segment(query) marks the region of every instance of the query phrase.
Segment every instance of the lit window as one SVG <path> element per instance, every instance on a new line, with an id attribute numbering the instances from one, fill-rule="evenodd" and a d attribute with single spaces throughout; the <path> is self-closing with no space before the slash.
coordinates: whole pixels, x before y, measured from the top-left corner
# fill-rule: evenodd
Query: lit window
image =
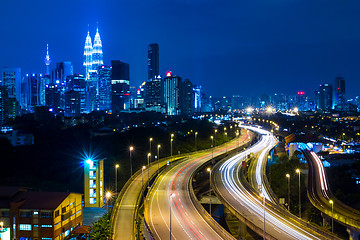
<path id="1" fill-rule="evenodd" d="M 51 228 L 53 226 L 51 225 L 41 225 L 41 227 L 46 228 Z"/>
<path id="2" fill-rule="evenodd" d="M 90 204 L 96 204 L 96 198 L 90 198 Z"/>
<path id="3" fill-rule="evenodd" d="M 34 211 L 33 214 L 34 215 L 38 215 L 38 211 Z"/>
<path id="4" fill-rule="evenodd" d="M 31 224 L 20 224 L 19 229 L 25 231 L 31 231 L 32 227 Z"/>

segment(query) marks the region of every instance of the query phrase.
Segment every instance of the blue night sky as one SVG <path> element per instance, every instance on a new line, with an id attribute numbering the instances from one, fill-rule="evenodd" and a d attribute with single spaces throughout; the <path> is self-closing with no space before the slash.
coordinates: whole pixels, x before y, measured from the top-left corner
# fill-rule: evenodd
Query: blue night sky
<path id="1" fill-rule="evenodd" d="M 168 69 L 184 78 L 189 78 L 194 84 L 202 84 L 206 94 L 216 96 L 238 94 L 245 96 L 276 93 L 294 94 L 300 89 L 313 98 L 313 93 L 321 83 L 332 83 L 336 74 L 341 73 L 346 81 L 347 98 L 360 94 L 360 1 L 350 0 L 236 0 L 232 1 L 204 0 L 107 0 L 103 1 L 51 0 L 0 1 L 0 27 L 2 52 L 0 56 L 0 66 L 20 66 L 24 73 L 45 72 L 43 60 L 48 42 L 54 67 L 56 62 L 71 61 L 74 66 L 74 72 L 82 72 L 83 47 L 89 24 L 92 39 L 95 34 L 96 22 L 99 22 L 99 29 L 103 45 L 104 63 L 109 65 L 111 59 L 124 61 L 130 64 L 131 78 L 131 85 L 138 85 L 147 78 L 147 44 L 157 42 L 160 46 L 160 71 L 164 74 Z"/>

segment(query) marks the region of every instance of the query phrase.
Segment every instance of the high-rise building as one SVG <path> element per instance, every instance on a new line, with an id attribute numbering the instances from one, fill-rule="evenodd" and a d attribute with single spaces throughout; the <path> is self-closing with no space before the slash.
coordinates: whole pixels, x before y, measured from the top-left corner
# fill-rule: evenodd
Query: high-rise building
<path id="1" fill-rule="evenodd" d="M 64 115 L 67 117 L 77 117 L 81 115 L 81 97 L 80 92 L 72 90 L 65 92 L 65 108 Z"/>
<path id="2" fill-rule="evenodd" d="M 68 76 L 67 81 L 68 82 L 66 90 L 69 92 L 74 91 L 79 93 L 80 105 L 80 109 L 79 113 L 83 113 L 87 112 L 87 103 L 86 98 L 87 100 L 87 96 L 86 87 L 87 89 L 86 81 L 84 75 L 80 74 L 76 74 L 74 75 Z M 75 104 L 71 101 L 65 101 L 65 109 L 68 109 L 70 105 L 71 105 Z M 74 92 L 73 96 L 77 96 Z"/>
<path id="3" fill-rule="evenodd" d="M 50 73 L 49 69 L 49 65 L 50 65 L 52 61 L 49 54 L 48 43 L 47 45 L 47 52 L 45 57 L 44 62 L 46 66 L 46 75 L 49 75 Z"/>
<path id="4" fill-rule="evenodd" d="M 148 49 L 148 80 L 153 79 L 159 75 L 159 45 L 156 43 L 152 43 L 154 44 L 149 44 Z"/>
<path id="5" fill-rule="evenodd" d="M 94 44 L 92 48 L 92 70 L 98 71 L 98 68 L 104 64 L 103 61 L 103 60 L 102 41 L 101 41 L 99 32 L 97 28 L 94 40 Z"/>
<path id="6" fill-rule="evenodd" d="M 73 75 L 73 66 L 71 62 L 69 61 L 64 61 L 66 62 L 62 62 L 56 63 L 56 67 L 52 72 L 52 82 L 59 85 L 59 84 L 66 85 L 66 78 L 71 75 Z"/>
<path id="7" fill-rule="evenodd" d="M 94 45 L 92 45 L 92 43 L 89 30 L 85 41 L 84 54 L 84 58 L 83 65 L 85 69 L 85 76 L 86 80 L 88 80 L 92 71 L 97 73 L 99 67 L 103 65 L 103 58 L 102 43 L 99 32 L 98 28 L 97 28 L 94 40 Z"/>
<path id="8" fill-rule="evenodd" d="M 39 106 L 44 104 L 44 100 L 41 98 L 44 97 L 43 93 L 45 90 L 45 79 L 42 74 L 26 74 L 26 78 L 25 79 L 26 83 L 27 84 L 23 85 L 28 87 L 23 92 L 24 101 L 23 99 L 25 109 L 29 111 L 33 110 L 35 106 Z"/>
<path id="9" fill-rule="evenodd" d="M 112 68 L 111 79 L 111 86 L 112 92 L 111 96 L 112 102 L 112 110 L 114 113 L 126 110 L 128 110 L 130 106 L 130 94 L 129 83 L 130 79 L 129 72 L 129 64 L 123 62 L 119 60 L 112 60 L 111 63 Z"/>
<path id="10" fill-rule="evenodd" d="M 345 82 L 344 77 L 342 77 L 339 73 L 335 78 L 335 90 L 334 88 L 335 95 L 334 102 L 334 106 L 337 105 L 345 104 L 346 103 L 345 94 Z"/>
<path id="11" fill-rule="evenodd" d="M 91 71 L 92 69 L 92 58 L 93 48 L 91 39 L 89 30 L 85 41 L 84 54 L 84 58 L 83 65 L 85 70 L 85 74 L 86 80 L 89 76 L 90 69 Z"/>
<path id="12" fill-rule="evenodd" d="M 323 84 L 319 86 L 319 90 L 316 94 L 317 104 L 317 109 L 324 110 L 328 110 L 332 109 L 332 91 L 333 93 L 332 85 L 330 84 Z"/>
<path id="13" fill-rule="evenodd" d="M 60 91 L 57 85 L 53 83 L 49 83 L 49 84 L 45 86 L 45 105 L 48 106 L 50 111 L 57 112 L 60 107 Z"/>
<path id="14" fill-rule="evenodd" d="M 193 87 L 194 95 L 194 111 L 197 112 L 201 112 L 202 98 L 201 100 L 202 94 L 202 89 L 201 85 L 196 85 Z"/>
<path id="15" fill-rule="evenodd" d="M 181 83 L 180 94 L 180 107 L 181 113 L 182 115 L 191 116 L 194 112 L 194 97 L 193 86 L 192 82 L 188 79 L 186 79 Z"/>
<path id="16" fill-rule="evenodd" d="M 150 111 L 161 112 L 163 111 L 163 99 L 162 84 L 162 80 L 160 76 L 155 76 L 155 77 L 151 79 L 151 81 L 146 82 L 145 85 L 145 107 L 146 111 Z"/>
<path id="17" fill-rule="evenodd" d="M 0 126 L 3 126 L 7 120 L 8 118 L 8 111 L 7 107 L 8 97 L 8 91 L 6 86 L 1 86 L 0 84 Z"/>
<path id="18" fill-rule="evenodd" d="M 164 102 L 166 110 L 167 115 L 180 115 L 181 111 L 180 110 L 180 96 L 181 78 L 177 76 L 172 76 L 172 74 L 169 70 L 166 74 L 166 76 L 163 81 L 163 92 Z"/>
<path id="19" fill-rule="evenodd" d="M 111 68 L 112 67 L 103 65 L 104 66 L 99 67 L 98 72 L 98 76 L 99 80 L 98 82 L 99 88 L 98 86 L 99 92 L 99 100 L 98 109 L 101 110 L 110 110 L 111 108 Z"/>
<path id="20" fill-rule="evenodd" d="M 19 105 L 21 102 L 21 69 L 16 67 L 4 67 L 1 72 L 2 84 L 7 87 L 8 91 L 8 96 L 9 98 L 13 98 L 17 100 Z"/>

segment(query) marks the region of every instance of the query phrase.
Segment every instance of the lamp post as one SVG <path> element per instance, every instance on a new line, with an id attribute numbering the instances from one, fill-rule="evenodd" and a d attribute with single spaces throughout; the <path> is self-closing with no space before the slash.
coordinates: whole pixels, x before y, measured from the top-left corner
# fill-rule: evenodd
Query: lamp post
<path id="1" fill-rule="evenodd" d="M 157 145 L 157 149 L 158 163 L 158 175 L 159 173 L 159 166 L 160 158 L 159 151 L 161 147 L 161 145 L 159 144 Z"/>
<path id="2" fill-rule="evenodd" d="M 211 146 L 212 150 L 212 160 L 213 158 L 213 150 L 214 146 L 213 145 L 214 137 L 212 136 L 210 137 L 212 142 Z"/>
<path id="3" fill-rule="evenodd" d="M 193 133 L 195 134 L 195 151 L 197 151 L 197 138 L 198 132 Z"/>
<path id="4" fill-rule="evenodd" d="M 207 172 L 209 172 L 209 209 L 210 217 L 212 213 L 211 204 L 211 169 L 209 166 L 207 169 Z"/>
<path id="5" fill-rule="evenodd" d="M 150 149 L 149 147 L 150 159 L 150 163 L 151 161 L 151 154 L 152 150 L 151 152 L 152 148 L 151 150 L 151 144 L 153 140 L 153 138 L 149 138 L 149 141 L 150 145 L 149 143 Z"/>
<path id="6" fill-rule="evenodd" d="M 299 183 L 299 216 L 301 219 L 301 189 L 300 174 L 300 169 L 296 169 L 296 173 L 298 173 Z"/>
<path id="7" fill-rule="evenodd" d="M 170 219 L 169 223 L 170 221 L 169 226 L 170 224 L 170 240 L 171 240 L 172 236 L 171 220 L 171 217 L 172 213 L 171 215 L 172 205 L 172 199 L 175 195 L 176 194 L 172 193 L 169 198 L 170 198 L 169 209 L 170 207 L 170 214 L 169 215 Z"/>
<path id="8" fill-rule="evenodd" d="M 116 164 L 115 167 L 115 193 L 117 193 L 117 169 L 119 168 L 119 164 Z"/>
<path id="9" fill-rule="evenodd" d="M 111 196 L 111 194 L 109 191 L 105 193 L 107 194 L 105 195 L 106 199 L 106 205 L 107 203 L 106 207 L 106 210 L 108 210 L 109 200 Z"/>
<path id="10" fill-rule="evenodd" d="M 141 173 L 142 179 L 142 183 L 141 187 L 142 189 L 144 185 L 143 184 L 143 172 L 146 168 L 146 166 L 142 166 L 142 175 Z M 144 198 L 143 200 L 144 196 L 144 193 L 142 193 L 142 199 L 144 204 Z M 144 206 L 143 208 L 143 215 L 144 213 Z"/>
<path id="11" fill-rule="evenodd" d="M 225 137 L 226 135 L 225 139 L 225 143 L 226 151 L 227 153 L 227 132 L 225 132 Z"/>
<path id="12" fill-rule="evenodd" d="M 265 237 L 266 233 L 265 229 L 266 225 L 266 221 L 265 214 L 266 213 L 265 210 L 265 195 L 262 191 L 260 194 L 260 196 L 263 200 L 263 220 L 264 224 L 263 229 L 263 238 L 264 240 L 266 239 Z"/>
<path id="13" fill-rule="evenodd" d="M 171 152 L 170 165 L 172 162 L 173 148 L 173 139 L 174 135 L 172 132 L 170 142 L 171 148 Z"/>
<path id="14" fill-rule="evenodd" d="M 134 149 L 131 145 L 129 149 L 130 159 L 130 163 L 131 177 L 132 175 L 132 152 Z"/>
<path id="15" fill-rule="evenodd" d="M 290 211 L 290 174 L 286 174 L 286 178 L 288 179 L 288 211 Z"/>
<path id="16" fill-rule="evenodd" d="M 240 133 L 239 135 L 239 130 L 236 130 L 236 135 L 238 139 L 238 147 L 240 147 L 240 135 L 239 137 Z"/>
<path id="17" fill-rule="evenodd" d="M 329 200 L 330 205 L 331 203 L 332 211 L 332 215 L 331 213 L 332 221 L 332 234 L 334 231 L 334 224 L 333 209 L 333 204 L 334 204 L 333 200 Z"/>
<path id="18" fill-rule="evenodd" d="M 152 153 L 148 153 L 147 155 L 148 167 L 148 189 L 149 187 L 149 173 L 150 165 L 149 167 L 151 154 Z"/>

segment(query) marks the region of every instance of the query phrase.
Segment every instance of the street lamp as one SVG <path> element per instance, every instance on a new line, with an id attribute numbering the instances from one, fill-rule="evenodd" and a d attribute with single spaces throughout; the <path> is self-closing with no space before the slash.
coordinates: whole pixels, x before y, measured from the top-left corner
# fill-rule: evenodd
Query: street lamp
<path id="1" fill-rule="evenodd" d="M 296 169 L 296 173 L 298 173 L 299 183 L 299 216 L 301 219 L 301 191 L 300 193 L 301 188 L 300 175 L 301 171 L 300 173 L 300 169 Z"/>
<path id="2" fill-rule="evenodd" d="M 153 138 L 149 138 L 150 147 L 149 151 L 150 155 L 151 153 L 152 148 L 151 150 L 151 144 L 153 140 Z M 151 159 L 150 157 L 150 161 L 151 163 Z M 151 155 L 150 156 L 151 158 Z"/>
<path id="3" fill-rule="evenodd" d="M 115 167 L 115 194 L 117 191 L 117 169 L 119 168 L 119 164 L 116 164 Z"/>
<path id="4" fill-rule="evenodd" d="M 197 151 L 197 138 L 198 132 L 193 133 L 195 134 L 195 151 Z"/>
<path id="5" fill-rule="evenodd" d="M 159 150 L 161 147 L 160 143 L 159 145 L 158 143 L 157 149 L 158 163 L 158 175 L 159 173 L 159 165 L 160 159 Z"/>
<path id="6" fill-rule="evenodd" d="M 290 211 L 290 174 L 286 174 L 286 176 L 288 180 L 288 211 Z"/>
<path id="7" fill-rule="evenodd" d="M 212 136 L 210 137 L 212 141 L 211 147 L 212 149 L 212 160 L 213 158 L 213 147 L 214 149 L 213 143 L 214 137 Z"/>
<path id="8" fill-rule="evenodd" d="M 132 152 L 134 149 L 131 145 L 129 149 L 130 159 L 130 163 L 131 177 L 132 175 Z"/>
<path id="9" fill-rule="evenodd" d="M 111 192 L 108 191 L 108 193 L 107 191 L 105 195 L 106 199 L 106 204 L 107 202 L 106 210 L 108 210 L 109 200 L 111 196 Z"/>
<path id="10" fill-rule="evenodd" d="M 263 229 L 263 238 L 264 240 L 266 239 L 265 236 L 266 233 L 265 228 L 266 224 L 265 211 L 265 195 L 262 191 L 260 194 L 260 196 L 263 200 L 263 220 L 264 224 Z"/>
<path id="11" fill-rule="evenodd" d="M 212 213 L 211 206 L 211 169 L 209 166 L 207 169 L 207 172 L 209 172 L 209 209 L 210 217 Z"/>
<path id="12" fill-rule="evenodd" d="M 333 211 L 333 207 L 334 203 L 333 200 L 329 200 L 330 205 L 331 203 L 332 211 L 332 215 L 331 213 L 332 217 L 332 234 L 334 231 L 334 222 Z"/>
<path id="13" fill-rule="evenodd" d="M 171 221 L 171 217 L 172 213 L 171 215 L 172 205 L 172 199 L 175 195 L 175 193 L 172 193 L 169 198 L 170 198 L 170 204 L 169 202 L 170 212 L 169 216 L 170 218 L 170 225 L 169 223 L 170 227 L 170 240 L 171 240 L 172 236 Z"/>
<path id="14" fill-rule="evenodd" d="M 226 151 L 227 153 L 227 132 L 225 132 L 225 137 L 226 135 L 225 139 L 225 143 Z"/>
<path id="15" fill-rule="evenodd" d="M 143 184 L 143 172 L 146 168 L 146 166 L 142 166 L 142 175 L 141 173 L 142 178 L 142 182 L 141 189 L 142 189 L 144 185 Z M 142 193 L 142 198 L 144 204 L 144 193 Z M 143 208 L 143 215 L 144 213 L 144 206 Z"/>
<path id="16" fill-rule="evenodd" d="M 170 142 L 171 148 L 171 152 L 170 165 L 172 162 L 173 148 L 173 139 L 174 135 L 172 132 Z"/>
<path id="17" fill-rule="evenodd" d="M 148 167 L 148 189 L 149 187 L 149 173 L 150 165 L 149 167 L 151 154 L 152 153 L 148 153 L 147 155 Z"/>

